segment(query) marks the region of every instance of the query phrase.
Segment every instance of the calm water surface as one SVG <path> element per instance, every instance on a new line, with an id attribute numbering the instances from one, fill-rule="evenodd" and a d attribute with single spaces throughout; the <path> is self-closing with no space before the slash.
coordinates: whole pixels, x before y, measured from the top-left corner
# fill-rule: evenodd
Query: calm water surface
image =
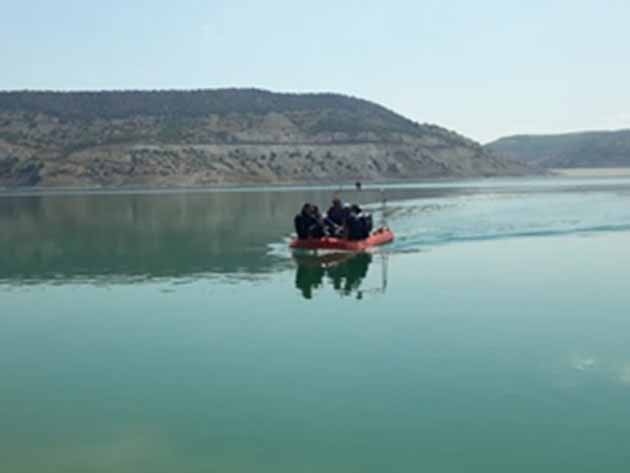
<path id="1" fill-rule="evenodd" d="M 355 256 L 290 254 L 286 244 L 292 215 L 305 199 L 326 205 L 333 191 L 296 189 L 217 192 L 0 196 L 0 472 L 58 472 L 434 472 L 627 472 L 630 460 L 630 179 L 536 179 L 446 183 L 387 187 L 384 216 L 378 190 L 342 194 L 348 200 L 358 199 L 394 229 L 398 241 L 380 252 Z"/>

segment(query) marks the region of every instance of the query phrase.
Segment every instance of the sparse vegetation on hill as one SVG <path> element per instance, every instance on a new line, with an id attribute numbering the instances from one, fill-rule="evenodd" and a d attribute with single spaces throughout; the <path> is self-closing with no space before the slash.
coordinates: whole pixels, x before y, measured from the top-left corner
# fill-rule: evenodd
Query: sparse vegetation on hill
<path id="1" fill-rule="evenodd" d="M 519 135 L 502 138 L 486 145 L 486 149 L 508 158 L 532 163 L 551 168 L 608 167 L 630 167 L 630 130 L 589 132 L 551 135 Z"/>
<path id="2" fill-rule="evenodd" d="M 351 179 L 390 179 L 517 174 L 528 172 L 524 166 L 499 159 L 484 151 L 480 145 L 455 133 L 434 125 L 418 124 L 379 105 L 363 100 L 337 94 L 280 94 L 252 89 L 225 89 L 188 91 L 54 92 L 0 92 L 0 185 L 186 185 L 237 182 L 288 182 Z"/>

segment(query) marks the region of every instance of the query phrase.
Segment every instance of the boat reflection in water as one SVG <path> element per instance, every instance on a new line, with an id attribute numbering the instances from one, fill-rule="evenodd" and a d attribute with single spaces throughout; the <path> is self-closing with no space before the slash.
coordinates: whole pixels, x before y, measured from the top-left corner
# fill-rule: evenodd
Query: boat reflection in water
<path id="1" fill-rule="evenodd" d="M 369 253 L 352 254 L 348 253 L 337 253 L 322 255 L 294 253 L 294 258 L 297 264 L 295 283 L 296 288 L 300 290 L 304 299 L 312 299 L 314 291 L 324 286 L 327 279 L 337 293 L 343 296 L 355 295 L 357 299 L 362 299 L 365 292 L 384 292 L 386 288 L 386 258 L 383 254 L 383 269 L 381 286 L 377 288 L 370 288 L 361 290 L 361 286 L 368 273 L 369 268 L 373 260 L 373 255 Z"/>

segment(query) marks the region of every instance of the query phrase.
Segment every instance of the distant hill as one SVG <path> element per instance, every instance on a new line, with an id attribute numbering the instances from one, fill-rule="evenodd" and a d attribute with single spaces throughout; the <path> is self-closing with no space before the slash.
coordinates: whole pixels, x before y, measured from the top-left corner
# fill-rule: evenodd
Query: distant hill
<path id="1" fill-rule="evenodd" d="M 551 135 L 517 135 L 502 138 L 486 145 L 485 149 L 507 158 L 535 164 L 550 168 L 608 167 L 630 167 L 630 130 L 621 130 L 617 131 L 599 131 Z"/>
<path id="2" fill-rule="evenodd" d="M 419 124 L 369 101 L 336 94 L 284 94 L 252 89 L 224 89 L 185 91 L 54 92 L 0 92 L 0 186 L 87 186 L 160 185 L 171 186 L 235 183 L 333 182 L 358 179 L 369 180 L 518 175 L 530 172 L 527 166 L 494 156 L 474 141 L 435 125 Z"/>

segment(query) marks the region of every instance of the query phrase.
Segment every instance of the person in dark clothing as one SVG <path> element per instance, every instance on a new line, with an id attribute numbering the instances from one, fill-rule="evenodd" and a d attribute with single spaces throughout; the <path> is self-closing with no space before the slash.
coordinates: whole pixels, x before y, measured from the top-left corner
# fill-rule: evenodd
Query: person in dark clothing
<path id="1" fill-rule="evenodd" d="M 371 231 L 373 226 L 371 215 L 363 212 L 359 206 L 355 204 L 351 207 L 349 215 L 346 221 L 346 232 L 349 240 L 361 240 L 369 237 Z"/>
<path id="2" fill-rule="evenodd" d="M 301 212 L 295 216 L 294 221 L 295 230 L 299 239 L 307 239 L 310 219 L 311 206 L 309 203 L 305 203 L 302 208 Z"/>
<path id="3" fill-rule="evenodd" d="M 342 226 L 346 217 L 346 211 L 345 211 L 341 201 L 339 198 L 334 198 L 331 206 L 327 212 L 327 218 L 333 223 L 338 226 Z"/>
<path id="4" fill-rule="evenodd" d="M 362 223 L 359 217 L 361 212 L 361 208 L 357 205 L 353 205 L 350 210 L 345 222 L 346 231 L 346 235 L 349 240 L 361 240 L 363 237 L 363 232 Z"/>
<path id="5" fill-rule="evenodd" d="M 324 220 L 319 210 L 318 206 L 314 205 L 311 208 L 311 212 L 312 224 L 309 229 L 309 236 L 312 238 L 321 238 L 325 236 L 325 225 Z"/>
<path id="6" fill-rule="evenodd" d="M 344 208 L 340 199 L 334 197 L 331 207 L 328 209 L 326 217 L 324 221 L 327 232 L 331 235 L 338 236 L 342 236 L 345 223 L 348 213 L 348 209 Z"/>
<path id="7" fill-rule="evenodd" d="M 317 217 L 316 210 L 312 204 L 305 203 L 300 213 L 294 217 L 294 222 L 295 230 L 299 239 L 316 238 L 320 238 L 324 236 L 324 229 L 323 224 L 320 220 L 321 216 Z"/>
<path id="8" fill-rule="evenodd" d="M 318 206 L 317 205 L 313 205 L 311 214 L 314 219 L 323 225 L 323 218 L 320 211 Z"/>

